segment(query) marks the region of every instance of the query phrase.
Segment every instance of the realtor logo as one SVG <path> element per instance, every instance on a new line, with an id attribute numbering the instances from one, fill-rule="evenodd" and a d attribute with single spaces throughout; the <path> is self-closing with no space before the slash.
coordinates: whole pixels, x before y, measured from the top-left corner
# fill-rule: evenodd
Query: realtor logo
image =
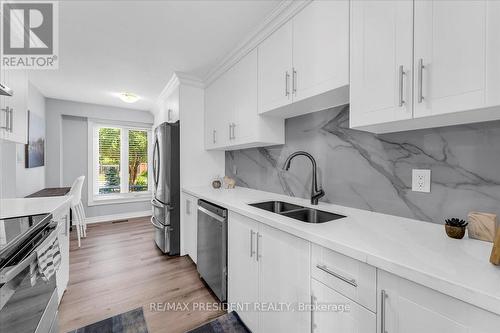
<path id="1" fill-rule="evenodd" d="M 2 29 L 1 38 L 1 65 L 6 68 L 13 69 L 58 69 L 58 2 L 54 1 L 40 1 L 34 2 L 12 1 L 1 2 L 1 25 Z"/>

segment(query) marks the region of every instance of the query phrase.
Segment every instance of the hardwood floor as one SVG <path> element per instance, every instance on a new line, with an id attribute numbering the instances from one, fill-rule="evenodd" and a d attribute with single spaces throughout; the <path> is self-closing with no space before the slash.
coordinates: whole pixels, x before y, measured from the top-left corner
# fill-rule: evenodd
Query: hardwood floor
<path id="1" fill-rule="evenodd" d="M 61 333 L 70 331 L 117 314 L 142 306 L 149 332 L 185 332 L 225 313 L 219 308 L 207 311 L 200 311 L 200 305 L 218 303 L 216 298 L 205 286 L 199 277 L 194 264 L 189 257 L 165 257 L 156 247 L 153 240 L 153 229 L 149 221 L 149 217 L 132 219 L 126 222 L 111 222 L 88 225 L 87 238 L 82 240 L 81 248 L 77 247 L 76 235 L 73 229 L 70 248 L 70 278 L 68 288 L 59 307 L 59 324 Z M 180 304 L 177 310 L 167 310 L 162 307 L 158 307 L 155 303 L 181 304 L 188 303 L 188 310 L 182 309 Z"/>

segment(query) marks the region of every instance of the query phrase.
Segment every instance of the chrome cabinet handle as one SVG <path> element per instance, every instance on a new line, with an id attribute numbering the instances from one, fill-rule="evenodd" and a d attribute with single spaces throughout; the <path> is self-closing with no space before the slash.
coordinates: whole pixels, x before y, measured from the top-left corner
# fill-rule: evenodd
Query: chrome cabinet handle
<path id="1" fill-rule="evenodd" d="M 343 281 L 355 287 L 357 287 L 357 283 L 355 279 L 350 279 L 343 276 L 335 272 L 330 269 L 325 265 L 323 265 L 317 264 L 316 267 L 321 270 Z"/>
<path id="2" fill-rule="evenodd" d="M 290 76 L 288 71 L 286 71 L 285 74 L 285 96 L 288 97 L 290 93 L 289 90 L 289 80 Z"/>
<path id="3" fill-rule="evenodd" d="M 381 290 L 381 333 L 387 333 L 386 328 L 385 316 L 386 312 L 386 299 L 388 296 L 385 290 Z"/>
<path id="4" fill-rule="evenodd" d="M 235 130 L 236 124 L 234 123 L 232 123 L 232 138 L 233 140 L 236 139 L 235 134 Z"/>
<path id="5" fill-rule="evenodd" d="M 13 132 L 13 110 L 14 112 L 13 108 L 10 108 L 10 112 L 8 113 L 10 113 L 9 120 L 10 125 L 9 130 L 11 132 Z"/>
<path id="6" fill-rule="evenodd" d="M 215 145 L 216 141 L 216 129 L 213 129 L 213 142 Z"/>
<path id="7" fill-rule="evenodd" d="M 419 59 L 418 68 L 418 98 L 417 96 L 418 103 L 422 103 L 423 99 L 424 99 L 423 94 L 423 70 L 425 67 L 423 63 L 423 58 Z"/>
<path id="8" fill-rule="evenodd" d="M 403 95 L 404 93 L 404 77 L 405 75 L 404 68 L 401 64 L 401 66 L 399 66 L 399 104 L 398 102 L 399 107 L 402 107 L 405 103 Z"/>
<path id="9" fill-rule="evenodd" d="M 252 230 L 250 230 L 250 257 L 254 257 L 252 256 L 256 253 L 255 252 L 253 248 L 253 238 L 255 234 L 256 233 Z"/>
<path id="10" fill-rule="evenodd" d="M 315 305 L 317 299 L 316 298 L 312 293 L 311 296 L 311 328 L 311 332 L 313 332 L 317 326 L 314 321 L 314 313 L 315 309 L 314 305 Z"/>
<path id="11" fill-rule="evenodd" d="M 292 70 L 292 93 L 295 94 L 296 94 L 297 90 L 297 72 L 294 67 Z"/>
<path id="12" fill-rule="evenodd" d="M 232 140 L 232 132 L 231 134 L 232 124 L 230 123 L 228 124 L 229 128 L 229 140 Z"/>
<path id="13" fill-rule="evenodd" d="M 259 241 L 262 236 L 259 232 L 257 232 L 256 247 L 256 259 L 258 262 L 261 257 L 262 257 L 260 253 L 260 241 Z"/>
<path id="14" fill-rule="evenodd" d="M 1 126 L 0 128 L 3 129 L 4 129 L 9 132 L 13 131 L 12 130 L 12 109 L 10 109 L 7 105 L 4 109 L 0 109 L 0 111 L 5 112 L 5 126 Z"/>
<path id="15" fill-rule="evenodd" d="M 170 121 L 172 120 L 172 110 L 170 109 L 168 109 L 168 117 L 167 115 L 168 121 Z"/>

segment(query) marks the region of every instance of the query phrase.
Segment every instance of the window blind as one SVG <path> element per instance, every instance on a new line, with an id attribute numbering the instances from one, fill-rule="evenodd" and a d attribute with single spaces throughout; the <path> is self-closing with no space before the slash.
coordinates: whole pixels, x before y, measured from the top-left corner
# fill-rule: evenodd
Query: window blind
<path id="1" fill-rule="evenodd" d="M 128 130 L 128 160 L 129 182 L 128 184 L 129 188 L 129 192 L 133 192 L 148 191 L 148 135 L 147 131 L 141 130 Z"/>
<path id="2" fill-rule="evenodd" d="M 102 127 L 104 128 L 99 128 L 99 154 L 98 177 L 97 181 L 99 194 L 120 193 L 120 178 L 121 140 L 121 128 Z"/>

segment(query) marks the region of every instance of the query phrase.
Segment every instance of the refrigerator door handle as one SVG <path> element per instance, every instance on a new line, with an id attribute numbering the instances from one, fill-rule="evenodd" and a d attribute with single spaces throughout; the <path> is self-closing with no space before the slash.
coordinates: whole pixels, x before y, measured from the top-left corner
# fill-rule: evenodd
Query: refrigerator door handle
<path id="1" fill-rule="evenodd" d="M 165 227 L 161 225 L 156 221 L 156 220 L 154 216 L 151 216 L 151 220 L 150 220 L 152 225 L 156 228 L 158 229 L 162 229 Z"/>
<path id="2" fill-rule="evenodd" d="M 154 146 L 153 161 L 153 178 L 156 188 L 158 185 L 159 177 L 160 165 L 159 150 L 159 146 L 158 139 L 156 139 L 155 142 Z M 156 164 L 155 162 L 156 160 Z"/>
<path id="3" fill-rule="evenodd" d="M 161 208 L 161 209 L 165 207 L 164 206 L 158 202 L 158 201 L 153 198 L 151 201 L 151 203 L 154 207 Z"/>

